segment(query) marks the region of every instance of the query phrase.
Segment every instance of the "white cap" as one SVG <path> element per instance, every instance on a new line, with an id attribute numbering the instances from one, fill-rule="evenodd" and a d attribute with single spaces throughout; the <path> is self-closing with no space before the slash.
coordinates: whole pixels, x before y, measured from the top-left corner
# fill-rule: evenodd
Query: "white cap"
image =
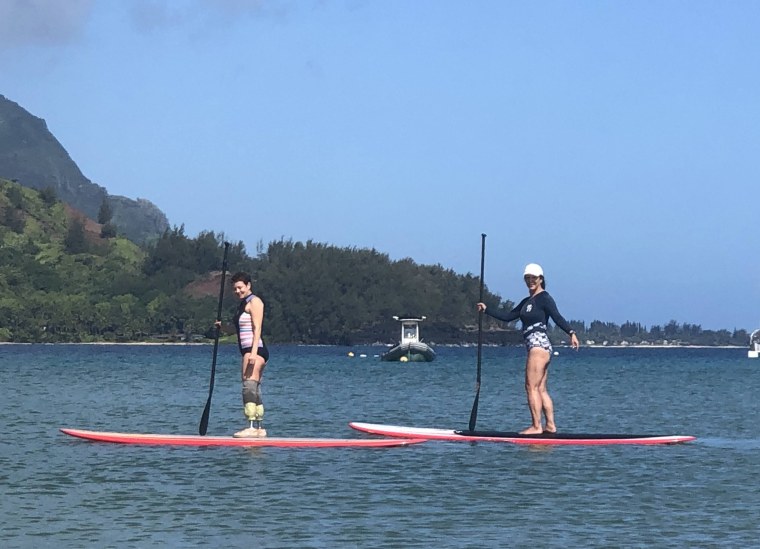
<path id="1" fill-rule="evenodd" d="M 526 265 L 524 272 L 524 275 L 540 276 L 544 275 L 543 271 L 540 265 L 533 263 Z"/>

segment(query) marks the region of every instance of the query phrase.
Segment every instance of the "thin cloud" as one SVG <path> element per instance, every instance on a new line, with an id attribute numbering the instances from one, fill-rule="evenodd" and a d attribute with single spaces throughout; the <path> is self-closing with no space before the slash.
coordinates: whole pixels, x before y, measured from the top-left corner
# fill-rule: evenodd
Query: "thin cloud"
<path id="1" fill-rule="evenodd" d="M 145 34 L 149 34 L 155 31 L 170 27 L 181 26 L 187 19 L 192 10 L 181 9 L 188 4 L 172 4 L 165 1 L 157 0 L 141 0 L 130 3 L 129 8 L 129 13 L 133 27 L 139 32 Z"/>
<path id="2" fill-rule="evenodd" d="M 64 45 L 78 40 L 85 28 L 91 15 L 94 4 L 94 0 L 0 0 L 0 49 L 10 49 L 29 46 L 51 46 Z"/>
<path id="3" fill-rule="evenodd" d="M 198 26 L 205 28 L 228 28 L 243 20 L 253 18 L 285 19 L 293 8 L 293 3 L 287 0 L 199 0 L 192 2 L 172 2 L 168 0 L 133 0 L 128 4 L 131 21 L 136 31 L 144 34 L 148 34 L 168 28 L 187 27 L 191 29 Z"/>

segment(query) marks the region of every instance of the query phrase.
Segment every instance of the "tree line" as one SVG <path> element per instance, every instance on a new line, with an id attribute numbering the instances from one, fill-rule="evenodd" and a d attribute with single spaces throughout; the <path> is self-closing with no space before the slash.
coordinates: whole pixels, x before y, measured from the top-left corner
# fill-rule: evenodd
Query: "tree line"
<path id="1" fill-rule="evenodd" d="M 685 323 L 679 323 L 673 319 L 664 325 L 654 325 L 648 328 L 639 323 L 629 321 L 620 325 L 610 322 L 603 322 L 596 320 L 587 325 L 581 321 L 569 321 L 585 344 L 606 345 L 679 345 L 718 346 L 746 346 L 749 341 L 749 333 L 743 329 L 723 329 L 717 330 L 703 329 L 700 325 Z M 552 341 L 562 341 L 568 338 L 561 330 L 554 327 L 552 334 Z"/>
<path id="2" fill-rule="evenodd" d="M 225 236 L 208 230 L 191 239 L 180 225 L 167 230 L 153 242 L 139 246 L 118 235 L 110 221 L 111 210 L 105 201 L 95 222 L 62 205 L 49 190 L 37 191 L 0 179 L 0 341 L 26 342 L 157 341 L 201 341 L 213 338 L 221 271 L 221 256 Z M 479 278 L 469 273 L 462 275 L 440 265 L 419 265 L 410 259 L 394 260 L 374 249 L 342 248 L 312 241 L 300 242 L 282 239 L 265 244 L 259 242 L 254 257 L 248 254 L 242 242 L 231 243 L 228 261 L 229 271 L 247 271 L 254 277 L 253 290 L 266 304 L 264 335 L 270 343 L 334 344 L 394 343 L 399 335 L 399 325 L 392 316 L 423 315 L 427 317 L 420 330 L 425 340 L 432 343 L 476 343 L 478 321 L 474 307 L 479 295 Z M 673 321 L 664 326 L 644 327 L 631 321 L 620 326 L 595 320 L 587 326 L 583 321 L 570 321 L 582 340 L 613 344 L 642 342 L 717 345 L 745 345 L 749 336 L 742 330 L 716 332 Z M 514 324 L 508 326 L 485 317 L 484 342 L 494 344 L 518 344 L 521 337 Z M 224 334 L 234 340 L 230 323 L 238 302 L 228 285 L 223 302 Z M 515 304 L 486 289 L 484 299 L 490 307 L 509 309 Z M 566 336 L 561 331 L 552 335 L 558 343 Z"/>

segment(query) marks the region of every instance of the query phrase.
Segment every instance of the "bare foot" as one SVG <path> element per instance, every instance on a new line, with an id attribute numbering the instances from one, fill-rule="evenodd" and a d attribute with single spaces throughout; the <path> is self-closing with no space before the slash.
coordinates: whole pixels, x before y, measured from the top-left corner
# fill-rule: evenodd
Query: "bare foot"
<path id="1" fill-rule="evenodd" d="M 547 424 L 543 431 L 545 433 L 549 433 L 553 434 L 557 432 L 557 430 L 556 425 L 552 424 Z"/>
<path id="2" fill-rule="evenodd" d="M 520 434 L 527 435 L 542 434 L 544 430 L 540 427 L 537 428 L 532 426 L 520 432 Z"/>

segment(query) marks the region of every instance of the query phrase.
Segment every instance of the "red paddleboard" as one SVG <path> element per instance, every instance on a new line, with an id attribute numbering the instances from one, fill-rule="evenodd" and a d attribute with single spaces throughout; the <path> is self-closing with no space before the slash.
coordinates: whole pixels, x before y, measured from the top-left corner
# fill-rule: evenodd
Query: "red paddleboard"
<path id="1" fill-rule="evenodd" d="M 324 448 L 329 447 L 382 447 L 403 446 L 423 442 L 425 439 L 415 438 L 365 439 L 298 438 L 238 438 L 227 436 L 174 435 L 162 434 L 143 434 L 108 432 L 61 428 L 61 432 L 71 436 L 91 441 L 138 445 L 204 446 L 272 447 Z"/>
<path id="2" fill-rule="evenodd" d="M 610 445 L 631 444 L 642 445 L 673 444 L 693 441 L 697 437 L 678 435 L 638 435 L 616 434 L 577 434 L 547 433 L 536 435 L 525 435 L 514 432 L 453 430 L 396 426 L 356 422 L 352 422 L 348 425 L 357 430 L 367 433 L 409 439 L 437 440 L 463 442 L 495 442 L 538 445 Z"/>

